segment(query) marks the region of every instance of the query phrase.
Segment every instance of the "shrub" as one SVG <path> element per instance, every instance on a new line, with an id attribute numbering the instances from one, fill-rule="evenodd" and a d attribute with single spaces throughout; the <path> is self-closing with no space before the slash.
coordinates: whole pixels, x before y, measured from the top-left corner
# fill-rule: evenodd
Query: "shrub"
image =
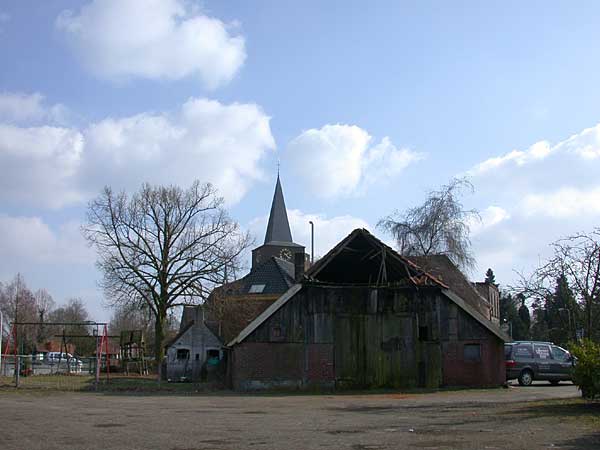
<path id="1" fill-rule="evenodd" d="M 600 397 L 600 344 L 588 339 L 584 339 L 581 343 L 578 343 L 571 346 L 571 353 L 578 359 L 573 369 L 573 383 L 578 386 L 582 393 L 582 397 L 593 400 L 596 397 Z"/>

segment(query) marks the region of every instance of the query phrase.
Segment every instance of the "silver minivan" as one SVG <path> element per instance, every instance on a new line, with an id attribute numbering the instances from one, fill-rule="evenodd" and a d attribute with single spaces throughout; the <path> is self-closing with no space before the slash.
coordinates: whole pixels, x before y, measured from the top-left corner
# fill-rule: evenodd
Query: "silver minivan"
<path id="1" fill-rule="evenodd" d="M 529 386 L 535 380 L 543 380 L 548 381 L 553 384 L 557 384 L 561 381 L 571 381 L 571 372 L 576 360 L 568 351 L 550 342 L 530 341 L 518 341 L 510 343 L 505 343 L 506 380 L 517 379 L 520 385 L 525 386 Z"/>

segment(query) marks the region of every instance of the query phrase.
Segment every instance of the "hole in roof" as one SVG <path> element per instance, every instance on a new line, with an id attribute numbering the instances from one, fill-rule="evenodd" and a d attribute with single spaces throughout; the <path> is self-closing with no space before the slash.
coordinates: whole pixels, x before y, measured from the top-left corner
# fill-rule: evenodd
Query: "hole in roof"
<path id="1" fill-rule="evenodd" d="M 399 282 L 407 279 L 407 269 L 402 261 L 391 254 L 390 250 L 363 235 L 359 235 L 344 247 L 327 263 L 315 277 L 318 281 L 353 284 L 383 284 Z"/>

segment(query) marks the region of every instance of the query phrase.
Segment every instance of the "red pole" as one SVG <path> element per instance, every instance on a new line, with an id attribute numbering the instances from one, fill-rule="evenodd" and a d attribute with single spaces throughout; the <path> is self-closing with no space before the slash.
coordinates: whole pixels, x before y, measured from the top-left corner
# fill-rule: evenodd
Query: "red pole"
<path id="1" fill-rule="evenodd" d="M 108 337 L 107 326 L 105 323 L 104 328 L 104 336 L 106 353 L 107 369 L 107 381 L 109 380 L 110 376 L 110 359 L 108 343 Z"/>
<path id="2" fill-rule="evenodd" d="M 17 388 L 19 387 L 20 367 L 17 354 L 18 354 L 17 349 L 18 346 L 17 341 L 17 330 L 16 325 L 13 324 L 13 338 L 14 356 L 15 378 L 15 384 Z"/>

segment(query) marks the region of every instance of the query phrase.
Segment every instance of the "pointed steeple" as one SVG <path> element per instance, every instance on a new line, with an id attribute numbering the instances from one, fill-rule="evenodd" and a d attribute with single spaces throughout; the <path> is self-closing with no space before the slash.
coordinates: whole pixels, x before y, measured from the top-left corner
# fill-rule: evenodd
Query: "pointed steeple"
<path id="1" fill-rule="evenodd" d="M 276 185 L 271 207 L 269 219 L 264 242 L 266 244 L 271 242 L 292 243 L 292 239 L 282 188 L 278 172 Z"/>

